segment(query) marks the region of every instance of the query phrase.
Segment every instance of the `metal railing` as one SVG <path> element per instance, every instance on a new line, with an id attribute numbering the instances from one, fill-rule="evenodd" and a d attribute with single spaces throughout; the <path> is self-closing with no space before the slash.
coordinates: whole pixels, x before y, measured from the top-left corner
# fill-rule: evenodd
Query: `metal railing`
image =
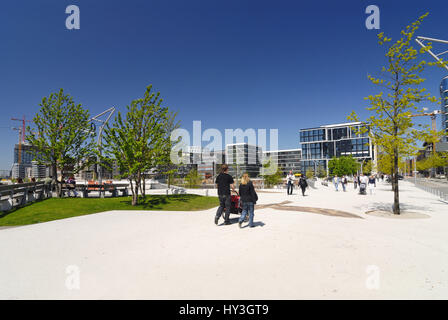
<path id="1" fill-rule="evenodd" d="M 445 188 L 444 186 L 438 185 L 438 184 L 428 180 L 419 178 L 415 179 L 411 178 L 407 181 L 413 182 L 416 187 L 427 192 L 432 194 L 438 197 L 443 201 L 447 203 L 448 203 L 448 184 L 446 184 L 446 191 L 441 189 Z"/>

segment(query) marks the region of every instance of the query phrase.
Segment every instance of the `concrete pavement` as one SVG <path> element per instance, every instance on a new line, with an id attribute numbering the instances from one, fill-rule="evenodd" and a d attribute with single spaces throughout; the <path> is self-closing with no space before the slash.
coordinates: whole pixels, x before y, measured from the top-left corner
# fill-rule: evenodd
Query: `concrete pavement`
<path id="1" fill-rule="evenodd" d="M 415 188 L 410 182 L 402 181 L 400 185 L 403 214 L 400 218 L 388 216 L 384 211 L 390 210 L 393 198 L 389 185 L 380 183 L 374 195 L 358 196 L 351 185 L 347 192 L 335 192 L 333 186 L 309 189 L 307 197 L 296 194 L 287 197 L 285 190 L 259 192 L 259 205 L 265 208 L 256 210 L 255 220 L 258 227 L 238 229 L 238 224 L 214 226 L 213 219 L 216 209 L 194 212 L 112 211 L 22 227 L 0 230 L 0 298 L 5 299 L 311 299 L 448 299 L 448 206 L 432 195 Z M 304 212 L 299 208 L 314 208 L 339 210 L 358 217 L 327 215 L 316 212 Z M 285 210 L 274 206 L 297 207 Z M 373 210 L 375 215 L 364 213 Z M 204 190 L 191 191 L 201 194 Z"/>

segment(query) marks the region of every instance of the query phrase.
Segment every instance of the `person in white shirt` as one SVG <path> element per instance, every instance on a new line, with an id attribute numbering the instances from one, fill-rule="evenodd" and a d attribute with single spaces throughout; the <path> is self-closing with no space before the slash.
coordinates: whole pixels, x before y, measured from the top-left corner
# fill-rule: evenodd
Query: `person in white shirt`
<path id="1" fill-rule="evenodd" d="M 287 184 L 287 193 L 288 195 L 292 195 L 293 191 L 294 182 L 295 178 L 292 172 L 293 171 L 290 171 L 286 178 Z"/>

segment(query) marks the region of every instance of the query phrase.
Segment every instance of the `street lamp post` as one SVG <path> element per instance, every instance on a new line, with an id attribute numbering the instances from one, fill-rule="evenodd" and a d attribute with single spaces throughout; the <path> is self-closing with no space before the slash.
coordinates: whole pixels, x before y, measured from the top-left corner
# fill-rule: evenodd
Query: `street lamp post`
<path id="1" fill-rule="evenodd" d="M 100 129 L 99 130 L 97 143 L 98 147 L 97 161 L 98 181 L 98 182 L 101 186 L 102 182 L 102 170 L 101 165 L 102 143 L 102 135 L 104 128 L 107 124 L 111 117 L 115 111 L 115 107 L 113 107 L 106 110 L 90 119 L 91 122 L 96 121 L 100 123 L 101 123 Z M 108 113 L 109 113 L 106 119 L 107 120 L 101 120 L 100 117 Z M 100 191 L 100 197 L 102 198 L 104 197 L 104 193 Z"/>

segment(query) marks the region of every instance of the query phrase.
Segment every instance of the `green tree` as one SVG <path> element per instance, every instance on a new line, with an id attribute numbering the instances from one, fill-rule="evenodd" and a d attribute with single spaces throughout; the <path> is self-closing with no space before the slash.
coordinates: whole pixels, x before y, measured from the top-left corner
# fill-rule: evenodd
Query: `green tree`
<path id="1" fill-rule="evenodd" d="M 373 169 L 373 165 L 371 160 L 367 160 L 363 165 L 363 174 L 367 175 L 372 173 Z"/>
<path id="2" fill-rule="evenodd" d="M 146 88 L 143 98 L 134 100 L 127 107 L 127 112 L 124 119 L 119 111 L 111 126 L 107 126 L 104 132 L 104 154 L 113 158 L 116 162 L 119 168 L 121 174 L 121 178 L 125 178 L 129 180 L 132 192 L 132 206 L 138 205 L 139 191 L 145 198 L 144 176 L 145 172 L 160 165 L 166 164 L 169 160 L 171 148 L 172 144 L 170 140 L 170 136 L 176 114 L 170 112 L 168 108 L 162 106 L 163 99 L 160 98 L 160 92 L 154 93 L 151 92 L 152 87 L 151 85 Z"/>
<path id="3" fill-rule="evenodd" d="M 383 32 L 378 34 L 379 45 L 389 45 L 386 54 L 387 65 L 383 68 L 381 77 L 368 76 L 369 81 L 387 91 L 387 95 L 381 91 L 377 94 L 366 97 L 370 104 L 367 110 L 373 113 L 365 122 L 366 126 L 361 127 L 360 132 L 364 133 L 368 131 L 374 145 L 381 146 L 381 152 L 387 154 L 392 162 L 392 186 L 394 193 L 393 213 L 400 215 L 398 178 L 399 158 L 411 154 L 416 151 L 415 142 L 422 137 L 427 127 L 423 130 L 415 129 L 410 115 L 416 111 L 424 112 L 416 105 L 421 102 L 437 102 L 437 98 L 426 93 L 426 89 L 421 86 L 425 80 L 420 75 L 430 63 L 417 60 L 419 52 L 411 44 L 416 31 L 427 14 L 425 14 L 401 31 L 401 37 L 394 43 L 390 45 L 391 39 L 386 37 Z M 360 121 L 354 110 L 347 119 L 354 121 Z M 421 54 L 427 51 L 431 46 L 420 49 Z"/>
<path id="4" fill-rule="evenodd" d="M 89 112 L 82 108 L 81 104 L 75 104 L 71 96 L 64 94 L 63 88 L 56 93 L 51 93 L 48 97 L 44 97 L 39 105 L 40 109 L 33 119 L 34 127 L 27 127 L 27 132 L 26 139 L 30 144 L 36 148 L 34 158 L 40 164 L 51 165 L 51 173 L 57 192 L 57 197 L 61 197 L 62 191 L 60 181 L 57 180 L 57 173 L 59 169 L 63 178 L 67 167 L 72 167 L 76 173 L 86 166 L 90 165 L 89 160 L 93 156 L 95 143 L 94 138 L 95 133 L 91 128 Z"/>
<path id="5" fill-rule="evenodd" d="M 283 179 L 283 173 L 279 167 L 277 165 L 277 170 L 272 174 L 265 174 L 261 175 L 267 188 L 270 188 L 281 183 Z M 263 165 L 264 170 L 265 169 L 267 168 L 271 168 L 271 160 L 267 160 Z"/>
<path id="6" fill-rule="evenodd" d="M 313 179 L 315 175 L 314 172 L 314 170 L 310 168 L 306 171 L 306 178 L 309 179 Z"/>
<path id="7" fill-rule="evenodd" d="M 193 169 L 189 171 L 190 172 L 186 175 L 185 179 L 187 183 L 188 187 L 192 188 L 197 186 L 199 185 L 201 181 L 201 177 L 196 169 Z"/>
<path id="8" fill-rule="evenodd" d="M 420 171 L 427 171 L 433 168 L 443 167 L 448 166 L 448 160 L 446 154 L 446 153 L 437 152 L 430 155 L 430 156 L 419 161 L 417 161 L 417 170 Z"/>
<path id="9" fill-rule="evenodd" d="M 355 158 L 354 159 L 351 155 L 349 156 L 335 157 L 330 160 L 328 164 L 329 172 L 332 175 L 336 175 L 340 176 L 347 175 L 351 175 L 357 172 L 358 166 L 358 164 Z"/>
<path id="10" fill-rule="evenodd" d="M 326 171 L 323 166 L 319 165 L 317 168 L 317 174 L 318 178 L 325 178 L 327 176 Z"/>

